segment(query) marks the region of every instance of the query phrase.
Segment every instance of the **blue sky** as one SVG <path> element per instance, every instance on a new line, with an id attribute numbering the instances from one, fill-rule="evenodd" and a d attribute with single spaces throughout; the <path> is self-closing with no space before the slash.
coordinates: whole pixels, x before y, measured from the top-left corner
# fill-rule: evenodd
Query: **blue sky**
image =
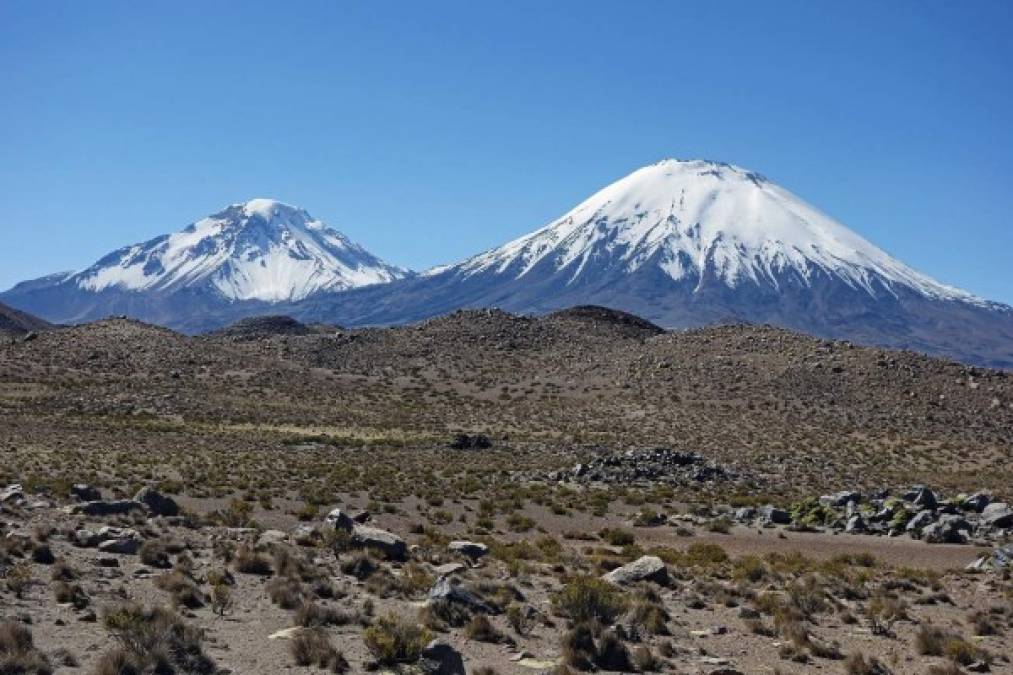
<path id="1" fill-rule="evenodd" d="M 1013 40 L 1013 3 L 1004 0 L 888 2 L 432 2 L 51 2 L 0 0 L 0 204 L 0 287 L 57 270 L 84 267 L 113 248 L 175 230 L 230 203 L 264 195 L 300 205 L 391 262 L 419 268 L 459 259 L 541 226 L 602 186 L 661 157 L 717 159 L 762 172 L 923 272 L 994 299 L 1013 303 L 1013 222 Z"/>

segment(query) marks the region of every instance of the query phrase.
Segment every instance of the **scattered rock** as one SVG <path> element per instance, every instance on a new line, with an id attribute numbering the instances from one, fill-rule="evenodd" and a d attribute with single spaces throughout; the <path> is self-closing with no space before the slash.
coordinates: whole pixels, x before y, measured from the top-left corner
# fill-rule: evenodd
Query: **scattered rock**
<path id="1" fill-rule="evenodd" d="M 969 496 L 963 500 L 965 507 L 978 513 L 980 513 L 988 506 L 991 501 L 990 495 L 982 492 L 978 492 Z"/>
<path id="2" fill-rule="evenodd" d="M 21 484 L 11 484 L 0 490 L 0 504 L 16 504 L 24 501 L 25 497 L 23 488 Z"/>
<path id="3" fill-rule="evenodd" d="M 368 527 L 356 524 L 352 530 L 350 543 L 354 546 L 378 551 L 389 560 L 405 560 L 407 552 L 407 548 L 403 539 L 392 533 L 378 528 Z"/>
<path id="4" fill-rule="evenodd" d="M 74 545 L 84 548 L 96 547 L 100 540 L 96 533 L 87 529 L 77 529 L 72 536 L 72 541 Z"/>
<path id="5" fill-rule="evenodd" d="M 785 510 L 777 508 L 771 505 L 767 505 L 759 508 L 759 516 L 764 523 L 786 525 L 791 523 L 791 515 Z"/>
<path id="6" fill-rule="evenodd" d="M 935 516 L 933 512 L 929 510 L 921 510 L 914 517 L 910 519 L 904 529 L 914 535 L 919 535 L 923 529 L 935 521 Z"/>
<path id="7" fill-rule="evenodd" d="M 457 584 L 453 583 L 450 577 L 440 577 L 428 593 L 428 602 L 435 602 L 442 601 L 461 605 L 472 611 L 488 614 L 497 614 L 497 610 L 476 595 Z"/>
<path id="8" fill-rule="evenodd" d="M 422 671 L 428 675 L 465 675 L 466 672 L 461 654 L 447 643 L 439 640 L 433 640 L 425 647 L 421 653 L 419 664 Z"/>
<path id="9" fill-rule="evenodd" d="M 481 434 L 474 435 L 462 434 L 457 435 L 450 444 L 451 448 L 457 450 L 487 449 L 492 447 L 492 443 L 488 436 Z"/>
<path id="10" fill-rule="evenodd" d="M 864 533 L 867 529 L 866 523 L 861 514 L 855 514 L 849 518 L 845 527 L 845 531 L 849 533 Z"/>
<path id="11" fill-rule="evenodd" d="M 736 521 L 745 523 L 750 522 L 756 517 L 757 511 L 754 507 L 740 507 L 734 511 L 734 518 Z"/>
<path id="12" fill-rule="evenodd" d="M 922 509 L 933 510 L 937 508 L 939 503 L 937 497 L 933 491 L 925 487 L 922 487 L 911 501 L 913 505 L 920 507 Z"/>
<path id="13" fill-rule="evenodd" d="M 325 526 L 331 529 L 338 530 L 343 530 L 347 532 L 351 532 L 356 523 L 349 515 L 349 514 L 340 508 L 335 508 L 325 517 L 324 522 Z"/>
<path id="14" fill-rule="evenodd" d="M 98 549 L 104 553 L 112 553 L 126 555 L 135 555 L 141 547 L 142 540 L 139 534 L 133 529 L 110 527 L 102 527 L 95 537 L 99 540 Z"/>
<path id="15" fill-rule="evenodd" d="M 140 489 L 133 500 L 143 504 L 152 515 L 171 517 L 179 514 L 179 507 L 175 500 L 170 497 L 164 495 L 149 485 Z"/>
<path id="16" fill-rule="evenodd" d="M 278 544 L 286 542 L 288 539 L 288 534 L 282 531 L 273 529 L 269 529 L 260 533 L 258 539 L 258 543 L 263 544 Z"/>
<path id="17" fill-rule="evenodd" d="M 1008 544 L 1002 547 L 999 547 L 990 553 L 981 556 L 975 561 L 968 565 L 966 569 L 978 571 L 989 570 L 1004 570 L 1013 567 L 1013 544 Z"/>
<path id="18" fill-rule="evenodd" d="M 922 535 L 925 540 L 930 543 L 966 543 L 971 527 L 969 523 L 962 517 L 958 515 L 945 515 L 936 522 L 923 528 Z"/>
<path id="19" fill-rule="evenodd" d="M 994 529 L 1006 529 L 1013 528 L 1013 509 L 1006 502 L 993 502 L 984 507 L 981 514 L 983 523 L 988 527 Z"/>
<path id="20" fill-rule="evenodd" d="M 452 562 L 434 567 L 433 570 L 438 577 L 448 576 L 466 570 L 467 568 L 463 563 Z"/>
<path id="21" fill-rule="evenodd" d="M 78 483 L 80 484 L 74 484 L 70 489 L 70 495 L 83 502 L 99 501 L 102 499 L 101 492 L 95 487 L 85 484 Z"/>
<path id="22" fill-rule="evenodd" d="M 482 543 L 460 540 L 456 541 L 451 541 L 448 545 L 448 549 L 452 552 L 461 554 L 473 559 L 478 559 L 488 554 L 488 546 Z"/>
<path id="23" fill-rule="evenodd" d="M 854 491 L 849 491 L 845 490 L 829 495 L 824 495 L 819 498 L 820 503 L 829 506 L 836 508 L 844 508 L 850 502 L 860 503 L 862 498 L 861 493 Z"/>
<path id="24" fill-rule="evenodd" d="M 606 581 L 620 585 L 624 585 L 641 581 L 652 581 L 663 584 L 667 582 L 668 578 L 667 569 L 664 562 L 658 556 L 643 556 L 640 558 L 616 569 L 602 576 Z"/>
<path id="25" fill-rule="evenodd" d="M 96 516 L 125 515 L 134 511 L 144 510 L 144 505 L 138 501 L 127 500 L 102 501 L 98 500 L 70 506 L 70 513 L 77 515 Z"/>

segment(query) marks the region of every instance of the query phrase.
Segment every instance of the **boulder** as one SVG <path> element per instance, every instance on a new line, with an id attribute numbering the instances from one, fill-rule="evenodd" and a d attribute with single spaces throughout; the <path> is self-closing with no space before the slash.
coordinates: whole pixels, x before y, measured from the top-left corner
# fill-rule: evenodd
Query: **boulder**
<path id="1" fill-rule="evenodd" d="M 777 508 L 771 505 L 767 505 L 760 508 L 758 512 L 761 519 L 764 523 L 786 525 L 791 523 L 791 517 L 788 511 Z"/>
<path id="2" fill-rule="evenodd" d="M 460 605 L 474 612 L 489 614 L 497 614 L 497 610 L 476 595 L 457 584 L 453 583 L 450 577 L 445 576 L 438 579 L 429 592 L 427 602 L 447 602 Z"/>
<path id="3" fill-rule="evenodd" d="M 291 537 L 294 542 L 301 546 L 306 546 L 311 545 L 318 539 L 319 531 L 316 526 L 304 523 L 294 527 L 291 533 Z"/>
<path id="4" fill-rule="evenodd" d="M 1006 546 L 997 548 L 992 552 L 981 556 L 974 562 L 968 565 L 966 569 L 975 571 L 990 570 L 1004 570 L 1013 567 L 1013 544 L 1007 544 Z"/>
<path id="5" fill-rule="evenodd" d="M 80 501 L 85 502 L 96 501 L 100 501 L 102 498 L 100 491 L 95 487 L 85 484 L 80 483 L 78 484 L 74 484 L 70 489 L 71 496 L 76 498 Z"/>
<path id="6" fill-rule="evenodd" d="M 665 583 L 668 578 L 667 568 L 661 558 L 654 556 L 643 556 L 636 560 L 613 570 L 602 577 L 606 580 L 617 585 L 624 585 L 641 581 L 653 581 L 659 583 Z"/>
<path id="7" fill-rule="evenodd" d="M 268 545 L 285 543 L 288 539 L 288 534 L 282 531 L 274 529 L 269 529 L 260 533 L 258 540 L 258 544 Z"/>
<path id="8" fill-rule="evenodd" d="M 164 495 L 152 487 L 147 486 L 140 489 L 134 497 L 134 501 L 139 502 L 153 515 L 170 517 L 178 515 L 180 510 L 178 504 L 170 497 Z"/>
<path id="9" fill-rule="evenodd" d="M 966 543 L 968 534 L 972 529 L 969 523 L 962 517 L 958 515 L 945 515 L 936 522 L 922 528 L 922 536 L 927 543 Z"/>
<path id="10" fill-rule="evenodd" d="M 935 521 L 935 516 L 933 512 L 929 510 L 921 510 L 914 517 L 910 519 L 905 527 L 905 530 L 913 534 L 919 534 L 926 527 Z"/>
<path id="11" fill-rule="evenodd" d="M 407 548 L 403 539 L 396 535 L 382 529 L 364 526 L 356 524 L 352 529 L 350 542 L 352 546 L 370 549 L 380 552 L 385 557 L 390 560 L 405 560 L 407 552 Z"/>
<path id="12" fill-rule="evenodd" d="M 336 508 L 327 514 L 324 520 L 324 524 L 327 528 L 335 530 L 343 530 L 350 533 L 355 525 L 355 521 L 350 517 L 348 513 L 340 508 Z"/>
<path id="13" fill-rule="evenodd" d="M 127 555 L 136 554 L 142 545 L 142 539 L 134 529 L 110 527 L 102 527 L 97 534 L 98 548 L 100 552 Z"/>
<path id="14" fill-rule="evenodd" d="M 846 490 L 828 495 L 824 495 L 819 498 L 819 502 L 823 505 L 838 508 L 845 508 L 849 502 L 860 502 L 862 498 L 861 493 L 854 491 L 848 491 Z"/>
<path id="15" fill-rule="evenodd" d="M 130 500 L 122 500 L 104 501 L 98 500 L 70 506 L 70 512 L 75 515 L 98 516 L 125 515 L 135 511 L 144 510 L 144 505 L 138 501 Z"/>
<path id="16" fill-rule="evenodd" d="M 453 562 L 452 563 L 448 563 L 434 567 L 433 570 L 437 577 L 447 576 L 466 570 L 467 568 L 464 564 Z"/>
<path id="17" fill-rule="evenodd" d="M 913 505 L 919 507 L 924 510 L 932 510 L 936 509 L 939 503 L 936 495 L 930 488 L 922 487 L 911 501 Z"/>
<path id="18" fill-rule="evenodd" d="M 439 640 L 432 640 L 421 652 L 419 664 L 422 672 L 428 675 L 467 675 L 461 654 L 447 643 Z"/>
<path id="19" fill-rule="evenodd" d="M 896 508 L 892 505 L 888 506 L 885 505 L 868 519 L 872 522 L 888 522 L 892 520 L 896 512 Z"/>
<path id="20" fill-rule="evenodd" d="M 987 505 L 982 511 L 982 522 L 988 527 L 994 529 L 1004 529 L 1013 528 L 1013 509 L 1006 502 L 995 502 Z"/>
<path id="21" fill-rule="evenodd" d="M 988 506 L 991 501 L 991 497 L 986 493 L 982 492 L 978 492 L 966 497 L 963 501 L 964 507 L 975 512 L 980 513 Z"/>
<path id="22" fill-rule="evenodd" d="M 87 529 L 77 529 L 72 536 L 72 543 L 76 546 L 86 548 L 97 546 L 100 540 L 96 533 Z"/>
<path id="23" fill-rule="evenodd" d="M 867 529 L 866 524 L 861 514 L 853 514 L 848 520 L 845 527 L 845 531 L 849 533 L 863 533 Z"/>
<path id="24" fill-rule="evenodd" d="M 756 516 L 757 510 L 752 507 L 742 507 L 735 510 L 734 515 L 734 519 L 739 522 L 751 522 Z"/>
<path id="25" fill-rule="evenodd" d="M 452 552 L 461 554 L 473 559 L 477 559 L 488 554 L 488 546 L 482 543 L 460 540 L 457 541 L 451 541 L 448 545 L 448 549 Z"/>

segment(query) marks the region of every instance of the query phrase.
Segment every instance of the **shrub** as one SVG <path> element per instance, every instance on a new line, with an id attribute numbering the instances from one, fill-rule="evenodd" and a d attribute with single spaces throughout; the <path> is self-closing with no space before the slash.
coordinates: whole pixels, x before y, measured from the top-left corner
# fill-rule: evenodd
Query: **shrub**
<path id="1" fill-rule="evenodd" d="M 182 571 L 177 569 L 155 577 L 154 585 L 170 594 L 173 605 L 177 607 L 184 606 L 191 609 L 195 609 L 203 606 L 205 602 L 204 595 L 193 581 Z"/>
<path id="2" fill-rule="evenodd" d="M 605 528 L 598 533 L 602 539 L 611 545 L 616 546 L 626 546 L 635 543 L 635 537 L 633 533 L 619 528 Z"/>
<path id="3" fill-rule="evenodd" d="M 418 660 L 422 651 L 431 638 L 429 631 L 413 622 L 393 614 L 376 619 L 373 624 L 364 631 L 364 641 L 368 650 L 380 664 L 389 666 L 401 663 L 414 663 Z"/>
<path id="4" fill-rule="evenodd" d="M 140 561 L 147 565 L 158 568 L 168 568 L 170 564 L 168 551 L 165 543 L 159 540 L 147 540 L 142 545 L 139 551 Z"/>
<path id="5" fill-rule="evenodd" d="M 88 606 L 90 601 L 88 597 L 79 584 L 72 584 L 62 581 L 54 583 L 53 587 L 54 597 L 58 603 L 69 604 L 73 605 L 77 609 L 83 609 Z"/>
<path id="6" fill-rule="evenodd" d="M 632 656 L 632 661 L 638 672 L 655 672 L 661 670 L 663 663 L 653 653 L 647 646 L 640 646 L 633 651 Z"/>
<path id="7" fill-rule="evenodd" d="M 732 521 L 726 517 L 723 516 L 718 518 L 708 521 L 706 529 L 711 532 L 725 534 L 729 533 L 733 525 Z"/>
<path id="8" fill-rule="evenodd" d="M 919 654 L 927 656 L 941 656 L 943 655 L 947 634 L 942 629 L 928 624 L 922 625 L 916 635 L 916 648 Z"/>
<path id="9" fill-rule="evenodd" d="M 528 634 L 534 626 L 535 620 L 535 616 L 534 612 L 529 611 L 522 605 L 515 603 L 508 606 L 506 612 L 506 617 L 508 622 L 517 634 L 523 636 Z"/>
<path id="10" fill-rule="evenodd" d="M 341 563 L 341 569 L 343 573 L 351 575 L 360 580 L 364 580 L 368 578 L 379 569 L 379 565 L 368 552 L 359 552 Z"/>
<path id="11" fill-rule="evenodd" d="M 482 642 L 493 643 L 503 642 L 505 637 L 499 630 L 495 628 L 486 616 L 481 614 L 473 617 L 469 623 L 465 626 L 464 631 L 465 635 L 470 639 Z"/>
<path id="12" fill-rule="evenodd" d="M 22 561 L 15 564 L 8 569 L 5 581 L 6 586 L 17 598 L 21 598 L 33 582 L 31 565 L 27 561 Z"/>
<path id="13" fill-rule="evenodd" d="M 356 616 L 347 612 L 333 608 L 324 606 L 311 601 L 304 601 L 295 612 L 294 619 L 296 625 L 307 627 L 319 627 L 331 625 L 345 625 L 357 620 Z"/>
<path id="14" fill-rule="evenodd" d="M 662 604 L 649 599 L 645 599 L 635 603 L 629 615 L 634 624 L 640 626 L 648 633 L 652 635 L 669 635 L 667 623 L 670 617 Z"/>
<path id="15" fill-rule="evenodd" d="M 233 560 L 236 570 L 242 573 L 267 576 L 272 574 L 273 570 L 270 560 L 266 554 L 257 551 L 249 546 L 244 544 L 237 549 Z"/>
<path id="16" fill-rule="evenodd" d="M 290 651 L 297 665 L 302 666 L 316 665 L 333 673 L 344 673 L 348 671 L 349 665 L 343 654 L 334 647 L 325 632 L 317 628 L 300 631 L 290 642 Z"/>
<path id="17" fill-rule="evenodd" d="M 222 581 L 211 585 L 210 600 L 212 612 L 223 618 L 234 607 L 234 600 L 230 586 Z"/>
<path id="18" fill-rule="evenodd" d="M 450 627 L 458 627 L 463 626 L 471 620 L 472 616 L 471 612 L 463 605 L 445 600 L 435 600 L 430 602 L 420 610 L 420 619 L 426 627 L 439 632 L 445 632 Z"/>
<path id="19" fill-rule="evenodd" d="M 23 624 L 11 621 L 2 621 L 0 625 L 0 673 L 16 675 L 50 675 L 53 670 L 47 657 L 35 648 L 31 631 Z"/>
<path id="20" fill-rule="evenodd" d="M 597 653 L 592 630 L 587 624 L 579 624 L 562 636 L 561 643 L 561 651 L 564 664 L 582 671 L 588 671 L 593 670 Z"/>
<path id="21" fill-rule="evenodd" d="M 848 675 L 887 675 L 890 671 L 883 666 L 877 659 L 871 657 L 867 659 L 863 654 L 857 652 L 851 654 L 845 662 L 845 670 Z"/>
<path id="22" fill-rule="evenodd" d="M 270 580 L 266 585 L 266 591 L 271 601 L 283 609 L 292 610 L 300 606 L 306 596 L 301 583 L 297 580 L 286 577 L 277 577 Z"/>
<path id="23" fill-rule="evenodd" d="M 618 616 L 625 611 L 627 604 L 624 594 L 611 584 L 595 576 L 582 576 L 574 579 L 552 597 L 552 606 L 557 613 L 568 618 L 575 623 L 596 622 L 608 625 L 612 624 Z"/>
<path id="24" fill-rule="evenodd" d="M 204 653 L 202 645 L 202 632 L 186 623 L 172 611 L 161 607 L 148 608 L 132 603 L 125 603 L 108 609 L 103 616 L 103 624 L 117 642 L 121 645 L 121 649 L 108 654 L 101 661 L 112 669 L 118 662 L 122 666 L 118 669 L 99 670 L 98 673 L 109 673 L 172 672 L 186 673 L 198 675 L 210 675 L 216 671 L 215 663 Z"/>

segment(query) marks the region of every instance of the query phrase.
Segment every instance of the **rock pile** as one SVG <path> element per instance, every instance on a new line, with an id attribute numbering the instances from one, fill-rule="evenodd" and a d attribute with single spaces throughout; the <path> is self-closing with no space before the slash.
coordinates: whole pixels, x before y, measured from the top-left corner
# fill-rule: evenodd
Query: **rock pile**
<path id="1" fill-rule="evenodd" d="M 904 534 L 932 543 L 963 544 L 972 539 L 983 541 L 1000 538 L 1013 532 L 1013 510 L 1007 502 L 993 502 L 991 496 L 983 492 L 944 498 L 927 486 L 917 485 L 893 495 L 886 490 L 865 494 L 855 491 L 843 491 L 798 502 L 785 512 L 770 506 L 759 508 L 739 508 L 732 513 L 737 522 L 750 523 L 759 520 L 762 525 L 786 524 L 796 529 L 818 529 L 825 528 L 857 534 L 862 533 L 894 536 Z"/>
<path id="2" fill-rule="evenodd" d="M 548 480 L 558 482 L 593 483 L 604 483 L 629 485 L 643 483 L 687 484 L 693 482 L 722 482 L 738 480 L 737 475 L 721 466 L 711 462 L 694 452 L 680 452 L 665 448 L 630 450 L 620 454 L 610 454 L 597 457 L 585 463 L 580 463 L 569 469 L 552 472 L 547 476 Z"/>

